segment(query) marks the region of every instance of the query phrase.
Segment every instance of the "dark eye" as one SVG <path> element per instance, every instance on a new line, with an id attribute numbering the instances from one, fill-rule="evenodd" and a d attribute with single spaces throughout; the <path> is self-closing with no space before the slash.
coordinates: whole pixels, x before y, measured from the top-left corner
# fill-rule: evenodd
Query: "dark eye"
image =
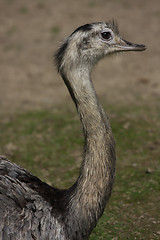
<path id="1" fill-rule="evenodd" d="M 101 34 L 102 38 L 106 40 L 110 40 L 112 38 L 112 34 L 109 32 L 102 32 Z"/>

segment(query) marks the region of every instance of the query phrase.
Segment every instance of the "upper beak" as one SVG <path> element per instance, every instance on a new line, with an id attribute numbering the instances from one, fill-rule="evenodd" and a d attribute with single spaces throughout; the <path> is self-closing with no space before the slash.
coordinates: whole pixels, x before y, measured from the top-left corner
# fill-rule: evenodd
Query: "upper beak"
<path id="1" fill-rule="evenodd" d="M 119 39 L 121 40 L 117 43 L 116 47 L 118 51 L 144 51 L 147 47 L 145 45 L 139 44 L 135 44 L 127 41 L 123 39 Z"/>

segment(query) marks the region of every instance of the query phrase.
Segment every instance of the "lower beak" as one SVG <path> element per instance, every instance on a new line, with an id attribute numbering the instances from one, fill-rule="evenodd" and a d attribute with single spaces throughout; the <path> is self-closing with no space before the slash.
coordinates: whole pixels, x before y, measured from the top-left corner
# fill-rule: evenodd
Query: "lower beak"
<path id="1" fill-rule="evenodd" d="M 121 38 L 119 43 L 118 43 L 116 47 L 118 51 L 144 51 L 146 48 L 146 46 L 141 44 L 135 44 L 122 39 Z"/>

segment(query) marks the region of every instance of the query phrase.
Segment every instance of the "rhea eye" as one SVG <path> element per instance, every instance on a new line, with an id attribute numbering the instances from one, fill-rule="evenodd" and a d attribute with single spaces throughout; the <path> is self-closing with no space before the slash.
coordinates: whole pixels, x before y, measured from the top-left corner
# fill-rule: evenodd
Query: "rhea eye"
<path id="1" fill-rule="evenodd" d="M 113 35 L 109 32 L 102 32 L 101 34 L 102 38 L 109 41 L 110 39 L 111 41 L 112 36 Z"/>

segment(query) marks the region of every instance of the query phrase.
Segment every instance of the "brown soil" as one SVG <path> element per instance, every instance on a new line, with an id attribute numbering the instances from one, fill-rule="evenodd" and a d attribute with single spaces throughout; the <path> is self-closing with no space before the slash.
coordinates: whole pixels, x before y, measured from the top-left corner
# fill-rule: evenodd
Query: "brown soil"
<path id="1" fill-rule="evenodd" d="M 65 102 L 69 99 L 69 95 L 60 77 L 53 66 L 52 56 L 62 39 L 69 34 L 80 25 L 87 23 L 98 21 L 103 21 L 114 18 L 118 21 L 122 35 L 128 40 L 138 43 L 146 44 L 148 48 L 146 52 L 136 52 L 121 54 L 113 58 L 102 60 L 93 73 L 95 79 L 94 83 L 98 93 L 103 99 L 114 103 L 137 102 L 143 99 L 148 105 L 151 101 L 158 102 L 160 97 L 160 83 L 159 79 L 160 73 L 160 50 L 159 45 L 160 33 L 159 29 L 160 21 L 160 4 L 159 0 L 137 0 L 133 1 L 123 0 L 107 0 L 84 0 L 78 1 L 70 0 L 64 1 L 54 0 L 49 0 L 45 1 L 39 0 L 34 1 L 30 0 L 26 1 L 14 0 L 1 0 L 0 5 L 0 73 L 0 112 L 9 112 L 26 109 L 32 109 L 57 105 Z"/>

